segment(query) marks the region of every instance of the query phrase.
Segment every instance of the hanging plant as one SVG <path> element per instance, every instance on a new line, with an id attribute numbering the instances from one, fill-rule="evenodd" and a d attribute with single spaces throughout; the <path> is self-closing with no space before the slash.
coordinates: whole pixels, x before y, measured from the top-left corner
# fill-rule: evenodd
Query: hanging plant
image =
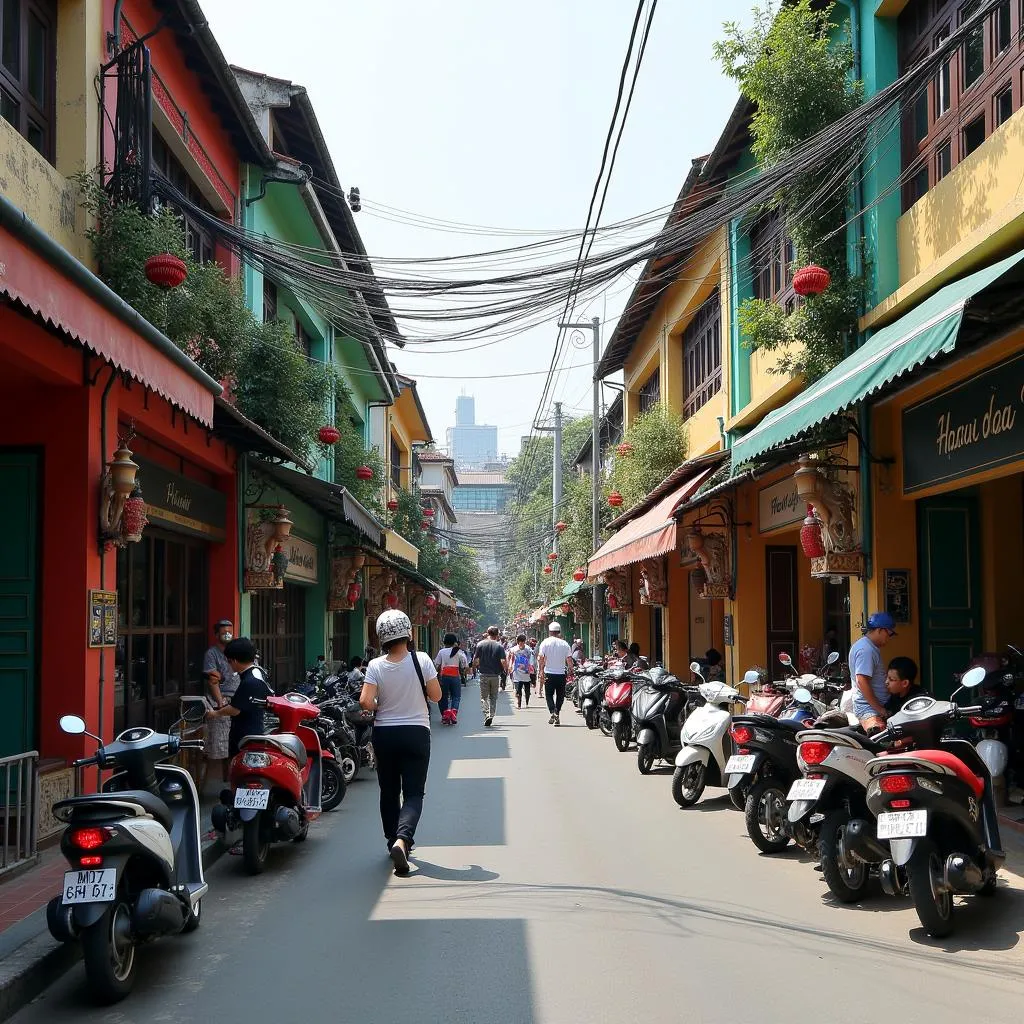
<path id="1" fill-rule="evenodd" d="M 271 558 L 271 568 L 275 579 L 279 582 L 283 581 L 289 562 L 287 555 L 283 551 L 282 547 L 279 543 L 275 548 L 274 552 Z"/>

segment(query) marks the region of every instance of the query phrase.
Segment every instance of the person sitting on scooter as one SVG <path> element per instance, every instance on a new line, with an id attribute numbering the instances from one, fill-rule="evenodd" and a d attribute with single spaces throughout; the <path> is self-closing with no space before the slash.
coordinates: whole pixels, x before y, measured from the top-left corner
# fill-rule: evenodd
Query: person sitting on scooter
<path id="1" fill-rule="evenodd" d="M 249 638 L 234 638 L 224 647 L 224 656 L 231 667 L 239 676 L 239 684 L 227 705 L 207 712 L 207 718 L 230 717 L 231 723 L 228 744 L 228 755 L 231 759 L 238 753 L 241 740 L 246 736 L 264 734 L 264 709 L 262 704 L 255 704 L 254 699 L 264 701 L 271 692 L 261 668 L 256 663 L 256 647 Z"/>
<path id="2" fill-rule="evenodd" d="M 908 701 L 915 697 L 925 693 L 924 689 L 916 683 L 918 672 L 918 667 L 912 658 L 904 656 L 896 656 L 890 660 L 887 672 L 886 684 L 890 697 L 886 704 L 887 715 L 890 717 L 900 711 Z"/>

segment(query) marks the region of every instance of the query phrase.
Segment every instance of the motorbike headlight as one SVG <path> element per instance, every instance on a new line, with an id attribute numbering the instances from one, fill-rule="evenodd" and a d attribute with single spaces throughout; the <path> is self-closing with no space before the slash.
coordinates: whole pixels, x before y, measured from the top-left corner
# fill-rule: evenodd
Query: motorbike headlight
<path id="1" fill-rule="evenodd" d="M 245 767 L 256 769 L 266 768 L 270 766 L 272 760 L 269 754 L 258 752 L 248 752 L 243 754 L 242 763 Z"/>

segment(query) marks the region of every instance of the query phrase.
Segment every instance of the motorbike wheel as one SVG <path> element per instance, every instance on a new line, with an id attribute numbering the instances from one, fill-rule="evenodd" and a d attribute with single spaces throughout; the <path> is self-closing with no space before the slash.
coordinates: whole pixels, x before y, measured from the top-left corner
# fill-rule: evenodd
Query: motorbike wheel
<path id="1" fill-rule="evenodd" d="M 631 744 L 632 737 L 630 728 L 628 722 L 621 722 L 613 725 L 613 736 L 616 747 L 619 752 L 627 752 Z"/>
<path id="2" fill-rule="evenodd" d="M 705 788 L 706 766 L 699 761 L 684 766 L 676 767 L 672 782 L 672 795 L 678 805 L 684 808 L 692 806 L 698 802 Z"/>
<path id="3" fill-rule="evenodd" d="M 202 912 L 202 901 L 201 899 L 195 903 L 191 911 L 188 915 L 182 930 L 184 934 L 193 932 L 199 928 L 201 922 Z"/>
<path id="4" fill-rule="evenodd" d="M 322 764 L 321 797 L 321 807 L 324 812 L 331 811 L 341 804 L 346 794 L 347 788 L 342 768 L 336 761 L 324 760 Z"/>
<path id="5" fill-rule="evenodd" d="M 131 932 L 131 909 L 122 892 L 95 924 L 83 930 L 81 937 L 83 957 L 88 984 L 98 999 L 106 1003 L 118 1002 L 131 992 L 135 980 L 136 948 Z"/>
<path id="6" fill-rule="evenodd" d="M 343 775 L 346 785 L 350 784 L 357 776 L 359 771 L 359 760 L 358 755 L 354 748 L 345 748 L 341 752 L 338 762 L 341 767 Z"/>
<path id="7" fill-rule="evenodd" d="M 784 830 L 786 811 L 785 791 L 773 779 L 763 779 L 750 788 L 746 798 L 744 811 L 746 828 L 750 838 L 760 851 L 767 854 L 779 852 L 787 847 L 790 841 Z"/>
<path id="8" fill-rule="evenodd" d="M 919 919 L 929 937 L 940 938 L 949 935 L 953 929 L 953 894 L 942 887 L 944 862 L 934 841 L 927 837 L 921 837 L 907 866 L 909 889 Z"/>
<path id="9" fill-rule="evenodd" d="M 609 716 L 598 714 L 598 722 L 600 730 L 604 736 L 612 736 L 612 726 Z"/>
<path id="10" fill-rule="evenodd" d="M 595 709 L 591 708 L 585 712 L 585 723 L 588 729 L 593 730 L 597 728 L 599 712 Z"/>
<path id="11" fill-rule="evenodd" d="M 745 812 L 746 804 L 746 798 L 749 790 L 740 787 L 728 790 L 729 800 L 733 807 L 741 812 Z"/>
<path id="12" fill-rule="evenodd" d="M 655 753 L 654 746 L 649 743 L 639 744 L 637 755 L 637 763 L 640 774 L 645 775 L 650 774 L 653 768 L 655 757 Z"/>
<path id="13" fill-rule="evenodd" d="M 858 860 L 853 868 L 848 867 L 841 856 L 841 845 L 850 816 L 844 808 L 830 813 L 822 824 L 819 837 L 820 853 L 820 862 L 825 882 L 832 893 L 841 903 L 853 903 L 862 897 L 867 887 L 869 876 L 868 865 Z"/>
<path id="14" fill-rule="evenodd" d="M 243 823 L 243 860 L 246 871 L 253 876 L 262 873 L 266 865 L 268 857 L 270 842 L 261 835 L 259 814 L 252 819 Z"/>

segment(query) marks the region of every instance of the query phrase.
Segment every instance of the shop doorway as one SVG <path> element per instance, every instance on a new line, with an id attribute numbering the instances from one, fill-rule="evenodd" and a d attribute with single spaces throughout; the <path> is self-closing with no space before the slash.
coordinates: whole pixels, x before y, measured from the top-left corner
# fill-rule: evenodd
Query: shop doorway
<path id="1" fill-rule="evenodd" d="M 779 654 L 786 651 L 797 664 L 798 638 L 798 607 L 797 550 L 795 546 L 770 546 L 766 548 L 767 671 L 771 679 L 779 675 Z"/>
<path id="2" fill-rule="evenodd" d="M 688 575 L 689 585 L 689 648 L 687 662 L 695 658 L 703 658 L 707 650 L 714 646 L 711 615 L 713 603 L 698 596 L 701 589 L 701 584 L 691 571 Z"/>
<path id="3" fill-rule="evenodd" d="M 252 639 L 260 654 L 260 662 L 269 674 L 271 683 L 277 693 L 285 693 L 303 680 L 305 675 L 305 624 L 306 592 L 303 587 L 286 582 L 282 590 L 258 590 L 253 592 L 251 604 Z"/>
<path id="4" fill-rule="evenodd" d="M 650 663 L 652 667 L 656 665 L 664 665 L 664 615 L 662 606 L 651 606 L 651 631 L 652 639 Z"/>
<path id="5" fill-rule="evenodd" d="M 343 662 L 346 666 L 353 652 L 351 650 L 351 622 L 353 613 L 346 611 L 332 612 L 332 632 L 329 658 L 331 662 Z"/>
<path id="6" fill-rule="evenodd" d="M 6 522 L 0 540 L 0 679 L 3 683 L 4 713 L 0 721 L 0 756 L 12 756 L 35 748 L 35 701 L 37 670 L 38 520 L 39 458 L 33 453 L 3 452 L 0 456 L 0 491 L 4 496 Z"/>
<path id="7" fill-rule="evenodd" d="M 978 500 L 975 496 L 961 494 L 922 500 L 917 503 L 919 556 L 922 681 L 937 698 L 947 698 L 954 688 L 954 674 L 964 671 L 970 661 L 982 648 L 982 629 Z"/>

